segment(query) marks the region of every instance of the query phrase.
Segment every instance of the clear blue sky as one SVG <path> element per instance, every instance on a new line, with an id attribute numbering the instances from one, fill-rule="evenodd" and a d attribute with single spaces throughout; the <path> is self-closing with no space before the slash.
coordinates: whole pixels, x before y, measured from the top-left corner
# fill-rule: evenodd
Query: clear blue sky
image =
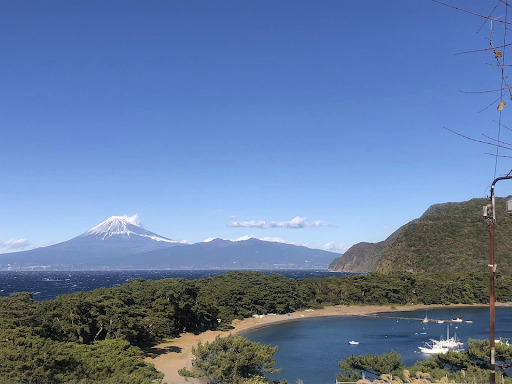
<path id="1" fill-rule="evenodd" d="M 496 105 L 481 113 L 476 113 L 496 99 L 497 94 L 469 95 L 458 92 L 500 88 L 500 76 L 490 53 L 461 55 L 454 53 L 488 47 L 489 29 L 479 18 L 444 7 L 429 0 L 315 1 L 286 0 L 230 1 L 20 1 L 0 1 L 0 240 L 2 253 L 18 245 L 42 246 L 66 240 L 81 234 L 112 215 L 138 215 L 146 228 L 164 236 L 193 243 L 211 237 L 234 239 L 247 235 L 279 238 L 321 249 L 331 242 L 340 250 L 360 241 L 380 241 L 433 204 L 485 196 L 494 175 L 494 158 L 484 154 L 495 149 L 467 141 L 444 130 L 445 126 L 473 137 L 496 136 Z M 487 14 L 497 1 L 477 0 L 450 2 Z M 511 159 L 499 159 L 498 176 L 512 168 Z M 498 195 L 512 193 L 512 183 L 498 186 Z M 501 118 L 506 125 L 509 112 L 506 107 Z"/>

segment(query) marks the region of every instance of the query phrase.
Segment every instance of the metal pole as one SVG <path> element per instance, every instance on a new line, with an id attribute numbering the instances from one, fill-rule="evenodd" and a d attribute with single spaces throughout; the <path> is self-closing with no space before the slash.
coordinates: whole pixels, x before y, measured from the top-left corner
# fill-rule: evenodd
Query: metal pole
<path id="1" fill-rule="evenodd" d="M 490 334 L 489 338 L 490 344 L 490 384 L 495 384 L 495 275 L 496 271 L 495 254 L 495 225 L 496 221 L 495 198 L 494 189 L 497 182 L 501 180 L 512 179 L 512 176 L 507 176 L 496 178 L 491 185 L 491 202 L 492 216 L 489 221 L 490 244 L 489 249 L 489 276 L 490 298 L 489 310 L 490 328 Z"/>
<path id="2" fill-rule="evenodd" d="M 489 307 L 490 309 L 490 334 L 489 338 L 490 344 L 490 384 L 495 384 L 495 288 L 495 271 L 494 264 L 495 266 L 494 251 L 495 227 L 494 218 L 489 225 L 490 237 L 489 260 L 489 269 L 490 303 Z"/>

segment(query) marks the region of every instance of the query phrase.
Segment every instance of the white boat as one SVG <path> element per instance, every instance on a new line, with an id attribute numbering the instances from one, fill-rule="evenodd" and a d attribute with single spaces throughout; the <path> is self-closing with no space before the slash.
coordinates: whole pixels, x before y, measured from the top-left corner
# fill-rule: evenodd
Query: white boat
<path id="1" fill-rule="evenodd" d="M 441 340 L 437 342 L 437 345 L 444 348 L 445 347 L 450 349 L 451 350 L 458 349 L 464 344 L 461 342 L 457 340 L 456 337 L 452 337 L 452 338 L 445 340 Z"/>
<path id="2" fill-rule="evenodd" d="M 450 351 L 449 347 L 444 347 L 437 345 L 433 343 L 425 343 L 425 346 L 421 347 L 419 347 L 419 350 L 423 353 L 428 354 L 432 354 L 445 353 Z"/>
<path id="3" fill-rule="evenodd" d="M 354 340 L 348 342 L 350 343 L 348 344 L 353 345 L 357 345 L 360 343 L 357 341 L 352 341 Z"/>
<path id="4" fill-rule="evenodd" d="M 438 325 L 439 324 L 443 324 L 444 322 L 444 320 L 437 320 Z"/>
<path id="5" fill-rule="evenodd" d="M 421 321 L 424 323 L 428 323 L 429 321 L 427 314 L 426 314 L 425 318 Z"/>
<path id="6" fill-rule="evenodd" d="M 450 326 L 446 326 L 446 339 L 443 339 L 442 337 L 438 340 L 430 339 L 431 342 L 438 346 L 443 348 L 447 348 L 451 350 L 457 350 L 461 348 L 464 344 L 464 343 L 460 341 L 457 337 L 457 334 L 453 335 L 453 337 L 450 337 Z"/>
<path id="7" fill-rule="evenodd" d="M 446 347 L 441 347 L 438 345 L 426 343 L 424 347 L 420 347 L 418 348 L 421 352 L 422 353 L 426 353 L 430 355 L 434 354 L 435 353 L 445 353 L 450 351 L 450 348 Z"/>
<path id="8" fill-rule="evenodd" d="M 450 320 L 455 323 L 461 323 L 464 321 L 460 318 L 458 317 L 455 319 Z"/>
<path id="9" fill-rule="evenodd" d="M 460 351 L 463 344 L 457 337 L 456 334 L 452 337 L 450 337 L 449 332 L 449 326 L 447 326 L 447 334 L 446 339 L 440 338 L 440 340 L 430 339 L 430 342 L 426 342 L 424 347 L 418 347 L 422 353 L 432 354 L 441 353 L 445 353 L 450 351 L 454 351 L 456 352 Z"/>

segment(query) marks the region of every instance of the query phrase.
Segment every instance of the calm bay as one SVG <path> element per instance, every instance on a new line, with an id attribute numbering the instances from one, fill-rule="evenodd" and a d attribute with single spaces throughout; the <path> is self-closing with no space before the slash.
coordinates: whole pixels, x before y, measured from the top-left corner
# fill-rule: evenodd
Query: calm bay
<path id="1" fill-rule="evenodd" d="M 448 307 L 426 311 L 395 312 L 382 315 L 393 317 L 423 318 L 427 315 L 429 319 L 449 320 L 460 317 L 465 321 L 461 323 L 441 324 L 434 322 L 423 323 L 417 320 L 400 320 L 388 318 L 352 316 L 315 318 L 283 323 L 253 330 L 246 331 L 242 335 L 254 341 L 279 347 L 275 357 L 277 361 L 275 366 L 282 369 L 281 373 L 270 375 L 273 380 L 285 378 L 292 384 L 299 378 L 308 384 L 330 384 L 335 382 L 335 376 L 339 371 L 338 362 L 348 355 L 381 354 L 394 350 L 401 354 L 404 364 L 410 365 L 419 360 L 430 357 L 419 352 L 418 347 L 431 339 L 438 339 L 442 336 L 446 338 L 447 326 L 452 337 L 454 333 L 467 345 L 468 338 L 485 339 L 489 338 L 489 315 L 487 307 Z M 496 337 L 506 339 L 512 338 L 512 307 L 498 307 L 496 311 Z M 359 345 L 349 345 L 350 340 L 358 341 Z"/>

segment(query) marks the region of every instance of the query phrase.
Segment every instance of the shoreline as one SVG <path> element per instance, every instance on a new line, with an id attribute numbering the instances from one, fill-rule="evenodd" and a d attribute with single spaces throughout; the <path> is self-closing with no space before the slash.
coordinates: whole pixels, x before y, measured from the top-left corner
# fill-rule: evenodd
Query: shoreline
<path id="1" fill-rule="evenodd" d="M 196 346 L 199 341 L 204 343 L 213 341 L 217 335 L 226 336 L 230 334 L 240 336 L 248 331 L 289 322 L 314 318 L 352 316 L 365 316 L 382 313 L 387 313 L 444 308 L 488 307 L 488 304 L 469 304 L 429 305 L 417 304 L 415 305 L 343 305 L 331 306 L 316 310 L 309 309 L 281 315 L 266 315 L 261 318 L 248 318 L 241 320 L 235 319 L 232 323 L 233 329 L 226 331 L 207 331 L 197 335 L 189 333 L 183 334 L 179 337 L 162 343 L 151 348 L 152 355 L 143 359 L 147 362 L 154 364 L 156 369 L 165 374 L 163 383 L 182 384 L 204 384 L 207 380 L 181 377 L 177 372 L 182 367 L 191 368 L 192 346 Z M 497 307 L 512 306 L 512 303 L 496 303 Z"/>
<path id="2" fill-rule="evenodd" d="M 305 316 L 280 319 L 260 323 L 237 329 L 236 328 L 230 331 L 226 331 L 227 334 L 232 333 L 233 335 L 242 336 L 245 332 L 289 322 L 299 321 L 311 318 L 333 317 L 354 316 L 363 316 L 376 315 L 385 313 L 404 312 L 424 309 L 428 310 L 433 309 L 468 307 L 478 308 L 481 307 L 488 307 L 488 304 L 459 304 L 441 305 L 437 304 L 431 305 L 415 304 L 417 305 L 369 305 L 357 306 L 343 305 L 331 306 L 320 309 L 311 310 L 307 316 L 308 310 L 297 311 L 290 314 L 292 316 L 297 314 Z M 512 306 L 512 303 L 496 303 L 496 307 Z M 238 320 L 242 322 L 248 319 Z M 277 316 L 288 316 L 286 315 L 274 315 Z"/>

